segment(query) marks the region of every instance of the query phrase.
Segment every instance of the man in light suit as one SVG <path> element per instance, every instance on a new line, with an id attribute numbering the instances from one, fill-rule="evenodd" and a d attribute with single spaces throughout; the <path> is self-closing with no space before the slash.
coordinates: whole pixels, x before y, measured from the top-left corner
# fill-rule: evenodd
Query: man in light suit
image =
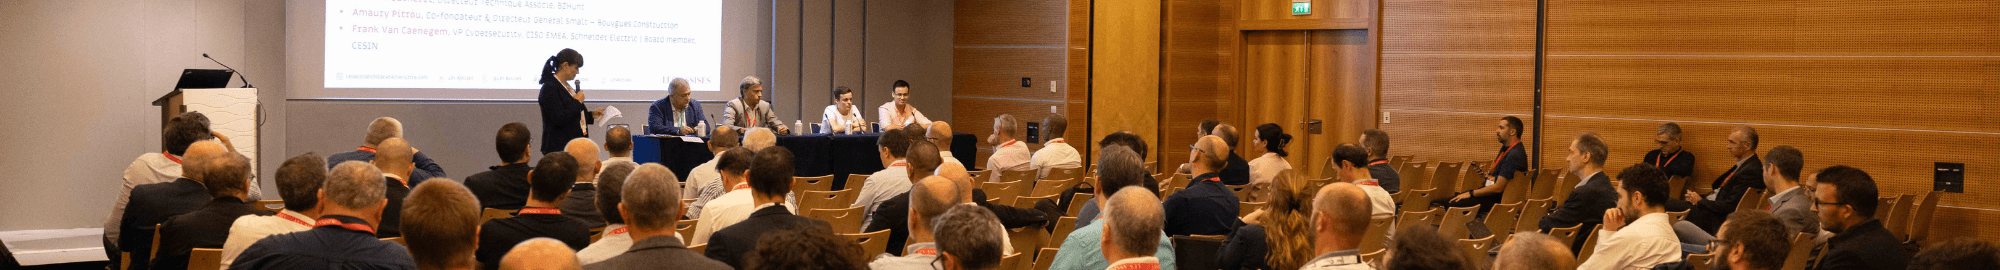
<path id="1" fill-rule="evenodd" d="M 691 99 L 691 89 L 687 80 L 683 78 L 675 78 L 670 81 L 669 87 L 672 92 L 669 97 L 656 101 L 651 105 L 647 125 L 647 133 L 652 134 L 683 135 L 697 134 L 700 129 L 707 128 L 702 125 L 705 116 L 699 103 Z"/>
<path id="2" fill-rule="evenodd" d="M 1769 200 L 1766 210 L 1779 219 L 1785 226 L 1786 232 L 1793 233 L 1803 232 L 1816 234 L 1820 231 L 1818 215 L 1811 209 L 1814 205 L 1811 192 L 1801 188 L 1799 181 L 1803 165 L 1802 153 L 1792 146 L 1777 146 L 1768 151 L 1764 157 L 1762 167 L 1763 183 L 1772 190 L 1777 192 Z M 1707 253 L 1706 245 L 1717 237 L 1707 233 L 1694 224 L 1687 221 L 1682 221 L 1674 224 L 1675 231 L 1683 244 L 1684 251 L 1695 253 Z"/>
<path id="3" fill-rule="evenodd" d="M 753 76 L 746 76 L 739 85 L 741 97 L 728 102 L 725 107 L 724 124 L 745 129 L 752 127 L 764 127 L 772 129 L 780 134 L 789 134 L 788 128 L 770 107 L 768 103 L 762 102 L 763 90 L 760 79 Z"/>

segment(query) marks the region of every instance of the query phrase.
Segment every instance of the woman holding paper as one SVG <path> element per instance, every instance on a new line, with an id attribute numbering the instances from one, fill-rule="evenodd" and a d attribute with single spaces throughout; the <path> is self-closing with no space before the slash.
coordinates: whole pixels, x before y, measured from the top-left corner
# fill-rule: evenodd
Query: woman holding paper
<path id="1" fill-rule="evenodd" d="M 568 83 L 575 78 L 583 64 L 583 57 L 575 50 L 566 48 L 546 60 L 543 66 L 540 82 L 542 86 L 538 99 L 543 127 L 542 153 L 563 151 L 569 140 L 588 136 L 586 125 L 593 124 L 596 119 L 604 114 L 604 109 L 589 110 L 583 102 L 585 94 Z"/>

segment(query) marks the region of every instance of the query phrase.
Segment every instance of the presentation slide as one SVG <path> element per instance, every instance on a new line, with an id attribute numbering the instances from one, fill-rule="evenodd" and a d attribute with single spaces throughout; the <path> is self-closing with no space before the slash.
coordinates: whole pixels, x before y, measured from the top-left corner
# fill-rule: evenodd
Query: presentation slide
<path id="1" fill-rule="evenodd" d="M 582 90 L 666 91 L 672 78 L 687 78 L 695 91 L 720 91 L 722 0 L 565 0 L 543 1 L 496 0 L 337 0 L 325 2 L 324 88 L 465 90 L 469 89 L 538 89 L 542 63 L 563 48 L 575 49 L 583 55 L 585 64 L 576 79 Z"/>

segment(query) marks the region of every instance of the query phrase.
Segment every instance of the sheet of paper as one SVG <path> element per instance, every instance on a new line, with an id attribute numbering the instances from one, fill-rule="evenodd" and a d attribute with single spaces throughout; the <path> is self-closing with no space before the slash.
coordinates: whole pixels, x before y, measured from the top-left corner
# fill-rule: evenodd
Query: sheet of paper
<path id="1" fill-rule="evenodd" d="M 603 118 L 597 121 L 601 127 L 605 127 L 611 124 L 611 121 L 608 120 L 622 116 L 622 112 L 613 106 L 606 106 L 604 109 L 604 114 Z"/>
<path id="2" fill-rule="evenodd" d="M 682 141 L 692 143 L 705 143 L 703 139 L 699 137 L 693 136 L 681 136 L 683 137 L 679 137 Z"/>

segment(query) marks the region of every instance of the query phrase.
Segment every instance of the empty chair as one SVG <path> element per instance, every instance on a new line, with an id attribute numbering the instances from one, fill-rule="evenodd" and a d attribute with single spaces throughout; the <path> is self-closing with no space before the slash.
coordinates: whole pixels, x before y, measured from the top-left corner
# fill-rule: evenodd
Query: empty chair
<path id="1" fill-rule="evenodd" d="M 1668 196 L 1671 201 L 1676 201 L 1683 200 L 1686 188 L 1687 177 L 1673 176 L 1668 178 L 1669 180 L 1669 190 Z"/>
<path id="2" fill-rule="evenodd" d="M 689 244 L 692 240 L 693 233 L 699 220 L 695 219 L 685 219 L 677 222 L 675 226 L 675 230 L 682 238 L 683 244 Z"/>
<path id="3" fill-rule="evenodd" d="M 1404 227 L 1413 226 L 1417 224 L 1430 224 L 1435 225 L 1440 217 L 1446 209 L 1442 208 L 1436 208 L 1427 211 L 1415 212 L 1404 212 L 1398 217 L 1397 226 Z"/>
<path id="4" fill-rule="evenodd" d="M 1791 240 L 1791 247 L 1789 251 L 1783 267 L 1780 269 L 1791 270 L 1798 270 L 1805 269 L 1809 260 L 1814 243 L 1814 234 L 1801 232 L 1796 234 Z"/>
<path id="5" fill-rule="evenodd" d="M 887 229 L 873 232 L 849 234 L 845 233 L 839 235 L 857 243 L 862 247 L 862 251 L 856 260 L 864 262 L 871 262 L 879 254 L 884 254 L 887 247 L 889 232 Z"/>
<path id="6" fill-rule="evenodd" d="M 1534 181 L 1530 182 L 1512 181 L 1504 188 L 1501 198 L 1500 204 L 1520 203 L 1530 198 L 1547 198 L 1551 196 L 1539 195 L 1534 191 L 1553 188 L 1544 187 L 1544 181 Z M 1526 178 L 1515 178 L 1524 180 Z"/>
<path id="7" fill-rule="evenodd" d="M 1424 211 L 1430 209 L 1433 196 L 1432 193 L 1441 193 L 1448 192 L 1432 188 L 1433 189 L 1412 190 L 1408 190 L 1401 192 L 1401 206 L 1399 210 L 1405 212 Z"/>
<path id="8" fill-rule="evenodd" d="M 1044 224 L 1037 224 L 1021 228 L 1013 229 L 1008 229 L 1007 233 L 1008 241 L 1018 251 L 1030 251 L 1037 250 L 1045 245 L 1049 242 L 1049 231 L 1044 230 Z"/>
<path id="9" fill-rule="evenodd" d="M 1906 239 L 1906 243 L 1920 246 L 1928 235 L 1930 230 L 1930 224 L 1933 218 L 1933 214 L 1937 207 L 1938 202 L 1944 194 L 1942 191 L 1930 191 L 1923 200 L 1915 209 L 1915 215 L 1911 222 L 1910 228 L 1911 232 Z"/>
<path id="10" fill-rule="evenodd" d="M 1072 178 L 1064 179 L 1043 180 L 1035 181 L 1033 190 L 1024 196 L 1038 197 L 1052 195 L 1058 195 L 1062 193 L 1073 189 L 1080 183 L 1082 179 Z"/>
<path id="11" fill-rule="evenodd" d="M 1505 243 L 1511 233 L 1517 231 L 1516 226 L 1516 221 L 1526 204 L 1524 201 L 1520 203 L 1504 204 L 1497 204 L 1492 207 L 1483 223 L 1492 234 L 1498 236 L 1493 239 L 1497 243 Z"/>
<path id="12" fill-rule="evenodd" d="M 1012 205 L 1015 199 L 1027 195 L 1033 187 L 1034 181 L 1026 180 L 1021 181 L 999 182 L 990 182 L 980 183 L 980 189 L 987 194 L 989 203 L 1008 205 Z"/>
<path id="13" fill-rule="evenodd" d="M 1543 169 L 1535 177 L 1530 189 L 1530 194 L 1524 197 L 1530 199 L 1551 199 L 1555 196 L 1556 186 L 1559 182 L 1560 172 L 1563 169 Z"/>
<path id="14" fill-rule="evenodd" d="M 1036 178 L 1038 171 L 1032 170 L 1009 170 L 1000 172 L 1000 179 L 996 182 L 1007 182 L 1022 181 L 1033 182 Z"/>
<path id="15" fill-rule="evenodd" d="M 1431 185 L 1427 168 L 1426 162 L 1415 162 L 1413 163 L 1405 163 L 1397 168 L 1401 183 L 1400 189 L 1405 190 L 1429 189 Z"/>
<path id="16" fill-rule="evenodd" d="M 1559 241 L 1558 243 L 1574 243 L 1575 238 L 1582 228 L 1581 229 L 1582 223 L 1574 226 L 1562 228 L 1554 228 L 1550 230 L 1549 235 Z"/>
<path id="17" fill-rule="evenodd" d="M 841 190 L 857 190 L 865 186 L 866 180 L 871 175 L 865 174 L 850 174 L 844 184 Z"/>
<path id="18" fill-rule="evenodd" d="M 1764 201 L 1765 196 L 1762 195 L 1764 189 L 1754 188 L 1749 188 L 1743 195 L 1741 199 L 1738 203 L 1735 211 L 1760 210 L 1759 204 Z M 1883 209 L 1888 209 L 1885 206 Z"/>
<path id="19" fill-rule="evenodd" d="M 1469 231 L 1467 225 L 1473 220 L 1479 209 L 1476 205 L 1475 206 L 1461 207 L 1450 208 L 1445 211 L 1439 225 L 1439 234 L 1450 239 L 1466 239 L 1469 235 Z"/>
<path id="20" fill-rule="evenodd" d="M 974 179 L 988 179 L 988 175 L 989 171 L 983 170 L 979 170 L 977 171 L 968 171 L 968 175 L 969 175 Z"/>
<path id="21" fill-rule="evenodd" d="M 1218 269 L 1216 254 L 1220 254 L 1223 241 L 1222 237 L 1197 235 L 1178 235 L 1170 237 L 1174 250 L 1174 261 L 1176 269 Z"/>
<path id="22" fill-rule="evenodd" d="M 1473 185 L 1469 186 L 1459 182 L 1463 182 L 1462 172 L 1463 162 L 1437 162 L 1430 170 L 1430 179 L 1434 186 L 1439 187 L 1452 187 L 1446 190 L 1454 192 L 1465 190 L 1479 185 Z M 1439 185 L 1443 183 L 1455 183 L 1450 185 Z"/>
<path id="23" fill-rule="evenodd" d="M 1077 217 L 1067 216 L 1058 218 L 1058 219 L 1054 226 L 1053 231 L 1050 235 L 1049 247 L 1060 247 L 1066 238 L 1074 229 L 1076 227 Z"/>
<path id="24" fill-rule="evenodd" d="M 828 174 L 827 176 L 805 177 L 794 177 L 791 188 L 794 191 L 829 191 L 833 190 L 833 176 Z"/>
<path id="25" fill-rule="evenodd" d="M 1021 269 L 1028 256 L 1023 256 L 1024 253 L 1020 252 L 1015 252 L 1017 253 L 1004 255 L 998 268 L 995 269 Z"/>
<path id="26" fill-rule="evenodd" d="M 1391 167 L 1400 168 L 1404 164 L 1414 159 L 1414 155 L 1407 155 L 1403 156 L 1393 156 L 1389 159 Z"/>
<path id="27" fill-rule="evenodd" d="M 1093 199 L 1094 195 L 1091 193 L 1080 193 L 1082 192 L 1072 195 L 1071 202 L 1064 215 L 1064 216 L 1073 218 L 1077 216 L 1085 203 Z"/>
<path id="28" fill-rule="evenodd" d="M 1467 260 L 1475 269 L 1482 269 L 1486 266 L 1492 265 L 1491 258 L 1487 255 L 1487 251 L 1495 244 L 1493 235 L 1484 238 L 1474 239 L 1459 239 L 1456 241 L 1462 249 Z"/>
<path id="29" fill-rule="evenodd" d="M 1239 218 L 1246 216 L 1255 211 L 1265 206 L 1267 204 L 1263 202 L 1244 202 L 1239 204 Z"/>
<path id="30" fill-rule="evenodd" d="M 795 191 L 798 206 L 798 210 L 802 211 L 814 209 L 838 209 L 847 207 L 853 205 L 860 193 L 860 189 L 849 189 L 851 190 L 833 191 Z"/>
<path id="31" fill-rule="evenodd" d="M 866 214 L 865 211 L 866 206 L 856 206 L 854 207 L 835 209 L 814 209 L 808 210 L 802 209 L 805 217 L 824 221 L 828 222 L 835 233 L 860 233 L 862 229 L 862 222 Z"/>
<path id="32" fill-rule="evenodd" d="M 1910 194 L 1899 194 L 1895 204 L 1877 206 L 1892 208 L 1887 216 L 1878 217 L 1883 220 L 1883 224 L 1889 231 L 1900 239 L 1907 239 L 1908 233 L 1909 217 L 1910 211 L 1914 203 L 1914 196 Z"/>
<path id="33" fill-rule="evenodd" d="M 1051 168 L 1046 176 L 1042 177 L 1042 180 L 1073 180 L 1078 178 L 1084 176 L 1083 168 L 1079 167 L 1074 168 Z"/>
<path id="34" fill-rule="evenodd" d="M 1539 199 L 1526 201 L 1519 215 L 1516 219 L 1515 227 L 1518 230 L 1527 230 L 1532 229 L 1539 230 L 1539 221 L 1548 214 L 1555 204 L 1552 200 L 1543 200 Z"/>
<path id="35" fill-rule="evenodd" d="M 1057 248 L 1042 248 L 1037 254 L 1035 261 L 1033 270 L 1047 270 L 1051 267 L 1053 259 L 1060 249 Z M 1059 246 L 1058 244 L 1053 246 Z"/>
<path id="36" fill-rule="evenodd" d="M 1875 213 L 1874 212 L 1874 217 L 1887 217 L 1888 213 L 1892 207 L 1886 207 L 1894 204 L 1897 197 L 1895 196 L 1890 196 L 1886 197 L 1880 197 L 1878 200 L 1878 206 Z"/>

